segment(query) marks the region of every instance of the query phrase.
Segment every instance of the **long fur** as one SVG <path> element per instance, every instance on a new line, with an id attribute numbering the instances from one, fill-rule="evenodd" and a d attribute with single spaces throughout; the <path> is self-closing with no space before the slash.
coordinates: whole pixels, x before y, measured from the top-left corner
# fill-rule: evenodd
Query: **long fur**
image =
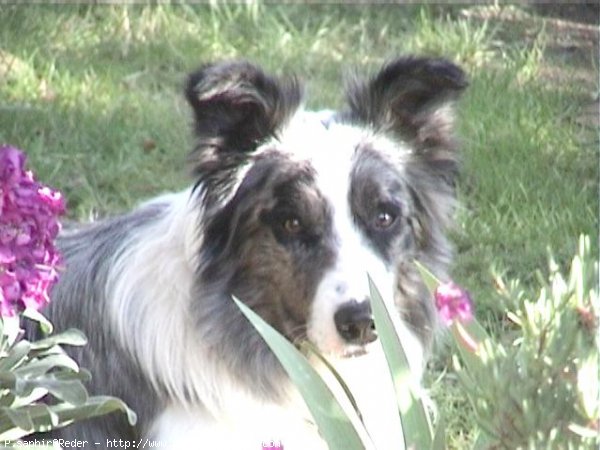
<path id="1" fill-rule="evenodd" d="M 393 60 L 366 81 L 353 76 L 346 88 L 347 106 L 338 112 L 310 113 L 302 108 L 303 89 L 296 78 L 276 79 L 248 62 L 228 62 L 202 66 L 188 78 L 185 93 L 194 113 L 197 144 L 189 159 L 195 182 L 190 189 L 151 200 L 129 213 L 64 232 L 60 242 L 67 266 L 45 312 L 58 329 L 80 327 L 90 339 L 86 347 L 70 351 L 75 359 L 94 374 L 89 389 L 92 393 L 115 395 L 126 401 L 138 414 L 138 424 L 131 428 L 119 414 L 78 423 L 55 432 L 50 436 L 90 441 L 90 448 L 108 448 L 111 438 L 132 442 L 147 439 L 160 440 L 164 449 L 210 448 L 210 442 L 228 448 L 259 448 L 259 440 L 281 438 L 286 448 L 320 448 L 324 446 L 304 406 L 276 358 L 231 301 L 232 294 L 243 300 L 293 342 L 309 339 L 331 358 L 355 391 L 375 441 L 389 449 L 396 437 L 390 436 L 382 410 L 394 413 L 384 388 L 390 386 L 378 342 L 343 339 L 335 313 L 350 304 L 367 305 L 366 274 L 368 270 L 384 293 L 393 297 L 405 326 L 401 331 L 410 348 L 411 363 L 419 374 L 436 328 L 434 306 L 412 262 L 418 258 L 443 278 L 452 253 L 445 235 L 454 209 L 454 183 L 459 159 L 452 129 L 452 103 L 467 85 L 462 70 L 445 60 L 409 57 Z"/>

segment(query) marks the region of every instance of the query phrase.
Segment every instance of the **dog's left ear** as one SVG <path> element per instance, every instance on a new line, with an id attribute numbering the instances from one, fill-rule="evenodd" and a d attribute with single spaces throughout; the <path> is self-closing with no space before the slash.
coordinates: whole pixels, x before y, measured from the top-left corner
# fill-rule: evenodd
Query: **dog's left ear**
<path id="1" fill-rule="evenodd" d="M 465 73 L 458 66 L 444 59 L 407 57 L 394 60 L 387 64 L 374 76 L 365 82 L 357 79 L 351 80 L 347 88 L 347 99 L 350 109 L 348 116 L 351 121 L 359 122 L 372 127 L 377 131 L 387 132 L 408 143 L 420 156 L 437 169 L 442 169 L 445 165 L 449 169 L 456 165 L 455 145 L 453 134 L 453 117 L 452 104 L 468 84 Z"/>

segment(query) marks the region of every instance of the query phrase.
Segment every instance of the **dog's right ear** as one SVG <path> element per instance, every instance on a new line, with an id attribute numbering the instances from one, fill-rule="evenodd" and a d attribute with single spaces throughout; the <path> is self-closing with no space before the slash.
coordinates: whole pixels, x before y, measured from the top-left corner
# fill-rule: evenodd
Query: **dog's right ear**
<path id="1" fill-rule="evenodd" d="M 295 78 L 279 80 L 267 75 L 259 68 L 245 61 L 236 61 L 205 65 L 189 75 L 185 92 L 195 116 L 195 131 L 199 140 L 197 152 L 210 154 L 194 155 L 202 160 L 218 158 L 220 152 L 232 153 L 252 151 L 266 139 L 277 134 L 278 129 L 298 108 L 302 99 L 302 91 Z"/>

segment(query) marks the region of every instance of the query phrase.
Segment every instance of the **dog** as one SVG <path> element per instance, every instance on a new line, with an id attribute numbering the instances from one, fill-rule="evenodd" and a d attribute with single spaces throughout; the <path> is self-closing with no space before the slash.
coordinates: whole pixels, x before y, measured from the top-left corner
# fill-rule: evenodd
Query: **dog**
<path id="1" fill-rule="evenodd" d="M 453 255 L 447 234 L 456 204 L 455 185 L 460 165 L 459 144 L 454 132 L 454 104 L 468 84 L 463 70 L 445 59 L 405 56 L 390 61 L 369 77 L 348 76 L 344 104 L 339 110 L 311 112 L 303 108 L 304 89 L 297 77 L 274 77 L 248 61 L 228 61 L 205 65 L 189 75 L 184 92 L 192 111 L 196 144 L 188 159 L 194 183 L 185 191 L 160 196 L 125 214 L 62 232 L 59 242 L 67 266 L 45 312 L 58 330 L 76 326 L 90 339 L 86 347 L 68 350 L 78 363 L 91 371 L 90 393 L 120 397 L 137 413 L 138 423 L 131 427 L 120 413 L 84 421 L 53 432 L 50 437 L 86 441 L 90 448 L 113 448 L 119 441 L 133 447 L 144 440 L 172 450 L 199 448 L 261 449 L 261 442 L 281 441 L 287 450 L 327 448 L 301 399 L 276 357 L 235 305 L 231 296 L 239 298 L 294 344 L 307 340 L 331 360 L 352 389 L 377 448 L 398 448 L 386 425 L 386 417 L 397 417 L 397 408 L 389 402 L 391 385 L 370 310 L 367 272 L 384 295 L 393 299 L 402 324 L 401 333 L 415 376 L 418 380 L 438 326 L 434 304 L 413 263 L 418 259 L 443 279 Z"/>

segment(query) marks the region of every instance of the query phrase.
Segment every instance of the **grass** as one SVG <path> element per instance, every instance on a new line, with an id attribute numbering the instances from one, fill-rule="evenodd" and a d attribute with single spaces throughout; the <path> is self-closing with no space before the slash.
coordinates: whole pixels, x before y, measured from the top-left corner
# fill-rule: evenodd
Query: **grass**
<path id="1" fill-rule="evenodd" d="M 598 157 L 597 130 L 583 128 L 576 119 L 582 99 L 599 88 L 578 83 L 559 83 L 541 76 L 543 69 L 556 63 L 543 51 L 547 37 L 541 18 L 533 18 L 537 39 L 527 40 L 520 27 L 491 20 L 476 20 L 456 7 L 337 5 L 249 5 L 113 6 L 53 5 L 3 6 L 0 15 L 0 141 L 26 150 L 38 177 L 66 193 L 71 218 L 82 219 L 126 209 L 142 199 L 187 185 L 183 160 L 192 143 L 189 130 L 189 113 L 180 93 L 185 73 L 204 61 L 240 57 L 256 61 L 275 73 L 298 72 L 308 83 L 308 107 L 335 107 L 341 104 L 340 79 L 347 68 L 373 69 L 395 54 L 413 52 L 446 56 L 462 64 L 470 74 L 471 85 L 459 107 L 459 123 L 464 146 L 464 176 L 459 187 L 463 203 L 453 237 L 458 250 L 455 278 L 470 289 L 477 300 L 479 317 L 501 336 L 503 311 L 494 289 L 493 270 L 522 279 L 526 287 L 537 269 L 546 267 L 548 246 L 562 265 L 573 255 L 579 233 L 591 234 L 595 248 L 598 244 Z M 451 375 L 439 376 L 449 363 L 441 352 L 429 377 L 436 400 L 449 419 L 451 448 L 465 448 L 472 439 L 473 418 Z"/>

